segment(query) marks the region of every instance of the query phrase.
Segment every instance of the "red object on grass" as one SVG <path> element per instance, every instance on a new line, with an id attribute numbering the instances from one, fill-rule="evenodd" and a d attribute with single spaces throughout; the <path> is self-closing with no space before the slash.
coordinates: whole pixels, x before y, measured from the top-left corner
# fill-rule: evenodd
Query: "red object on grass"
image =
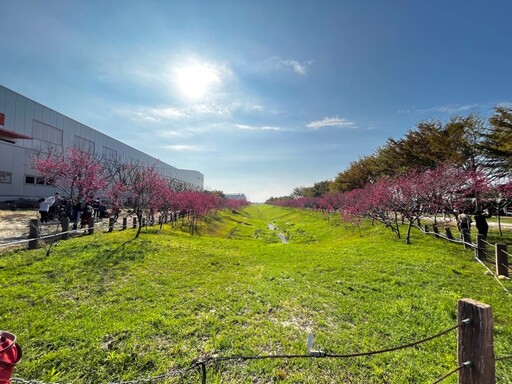
<path id="1" fill-rule="evenodd" d="M 14 367 L 18 364 L 21 359 L 22 355 L 22 350 L 18 343 L 16 343 L 16 337 L 14 334 L 4 331 L 0 331 L 0 384 L 10 384 L 12 374 Z"/>

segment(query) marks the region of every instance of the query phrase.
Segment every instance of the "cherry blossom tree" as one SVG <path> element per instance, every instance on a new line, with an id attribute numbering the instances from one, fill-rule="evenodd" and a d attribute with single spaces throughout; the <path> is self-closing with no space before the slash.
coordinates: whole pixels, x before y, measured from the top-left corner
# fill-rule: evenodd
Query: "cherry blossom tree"
<path id="1" fill-rule="evenodd" d="M 52 181 L 56 188 L 63 192 L 74 203 L 80 202 L 86 198 L 91 198 L 105 188 L 108 182 L 107 174 L 100 159 L 96 156 L 78 147 L 71 147 L 62 152 L 51 150 L 45 153 L 41 151 L 34 156 L 32 163 L 32 168 L 40 175 Z"/>
<path id="2" fill-rule="evenodd" d="M 249 202 L 245 200 L 235 199 L 224 199 L 223 203 L 226 208 L 233 210 L 238 210 L 249 205 Z"/>
<path id="3" fill-rule="evenodd" d="M 223 207 L 222 199 L 216 194 L 211 192 L 190 190 L 191 191 L 184 191 L 178 192 L 178 205 L 182 219 L 183 220 L 187 219 L 189 230 L 189 232 L 193 235 L 197 230 L 199 220 L 203 219 L 214 211 Z"/>
<path id="4" fill-rule="evenodd" d="M 111 167 L 111 178 L 110 193 L 109 195 L 118 205 L 133 209 L 138 221 L 138 230 L 135 238 L 139 237 L 142 227 L 142 220 L 147 210 L 157 209 L 165 205 L 165 199 L 167 195 L 168 187 L 168 183 L 164 177 L 159 174 L 155 167 L 134 161 L 125 163 L 117 162 L 117 165 Z"/>

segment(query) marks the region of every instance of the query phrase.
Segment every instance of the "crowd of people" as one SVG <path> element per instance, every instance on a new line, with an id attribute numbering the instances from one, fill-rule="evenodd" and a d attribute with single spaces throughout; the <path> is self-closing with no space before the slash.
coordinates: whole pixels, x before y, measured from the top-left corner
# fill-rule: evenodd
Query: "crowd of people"
<path id="1" fill-rule="evenodd" d="M 481 210 L 477 210 L 473 216 L 475 224 L 478 234 L 482 235 L 484 240 L 487 238 L 489 226 L 487 222 L 487 218 L 491 216 L 486 212 Z M 463 211 L 457 215 L 457 224 L 458 228 L 461 233 L 465 230 L 469 233 L 471 232 L 471 225 L 473 222 L 470 215 L 467 211 Z"/>
<path id="2" fill-rule="evenodd" d="M 105 204 L 98 198 L 87 198 L 85 202 L 80 202 L 73 204 L 70 200 L 63 198 L 58 192 L 53 196 L 39 199 L 39 207 L 40 219 L 42 223 L 47 223 L 50 221 L 56 220 L 60 221 L 66 217 L 68 217 L 73 224 L 73 229 L 77 229 L 79 224 L 81 228 L 88 225 L 91 219 L 101 219 L 109 217 L 112 212 L 116 218 L 119 212 L 113 207 L 110 212 Z"/>

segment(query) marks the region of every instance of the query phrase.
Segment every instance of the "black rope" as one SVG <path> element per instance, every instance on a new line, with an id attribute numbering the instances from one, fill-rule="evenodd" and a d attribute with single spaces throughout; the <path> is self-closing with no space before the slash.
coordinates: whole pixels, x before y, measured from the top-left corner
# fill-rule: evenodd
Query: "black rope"
<path id="1" fill-rule="evenodd" d="M 294 354 L 288 355 L 284 354 L 280 355 L 263 355 L 245 356 L 241 355 L 233 356 L 206 358 L 199 363 L 202 373 L 202 383 L 206 384 L 206 365 L 210 363 L 215 363 L 225 361 L 229 361 L 238 360 L 243 361 L 252 360 L 275 359 L 292 359 L 315 358 L 343 358 L 367 356 L 408 348 L 421 344 L 446 334 L 460 327 L 471 323 L 470 319 L 464 319 L 460 323 L 441 332 L 418 341 L 395 347 L 375 351 L 346 354 L 336 354 L 326 353 L 322 351 L 312 351 L 308 354 Z"/>
<path id="2" fill-rule="evenodd" d="M 415 346 L 426 342 L 446 334 L 468 323 L 468 318 L 460 323 L 450 328 L 431 336 L 418 341 L 399 346 L 385 349 L 367 352 L 362 353 L 346 354 L 342 355 L 332 354 L 326 354 L 326 357 L 330 357 L 343 358 L 347 357 L 368 356 L 388 352 L 407 348 Z"/>
<path id="3" fill-rule="evenodd" d="M 368 356 L 412 347 L 431 340 L 446 334 L 460 327 L 471 323 L 471 319 L 463 319 L 460 323 L 434 335 L 425 338 L 414 342 L 395 347 L 379 350 L 359 353 L 343 354 L 336 354 L 326 353 L 322 351 L 311 351 L 307 354 L 256 355 L 250 356 L 233 356 L 205 358 L 194 362 L 187 368 L 180 370 L 176 370 L 157 376 L 151 378 L 128 381 L 124 382 L 112 383 L 113 384 L 122 384 L 143 383 L 150 382 L 171 377 L 182 376 L 190 371 L 199 367 L 201 375 L 201 384 L 207 384 L 207 365 L 211 363 L 216 363 L 226 361 L 241 360 L 239 361 L 272 359 L 288 359 L 321 358 L 344 358 L 364 356 Z M 440 378 L 433 384 L 437 383 L 471 363 L 467 362 Z M 13 382 L 26 383 L 45 383 L 33 381 L 28 381 L 18 378 L 13 378 Z M 512 358 L 512 355 L 496 359 L 496 361 Z"/>
<path id="4" fill-rule="evenodd" d="M 207 374 L 206 367 L 206 363 L 207 362 L 203 361 L 199 363 L 201 370 L 202 380 L 202 384 L 206 384 Z"/>
<path id="5" fill-rule="evenodd" d="M 444 375 L 435 381 L 433 384 L 435 384 L 439 383 L 453 374 L 464 368 L 472 366 L 471 365 L 471 361 L 470 363 L 469 361 L 462 364 L 458 367 Z"/>

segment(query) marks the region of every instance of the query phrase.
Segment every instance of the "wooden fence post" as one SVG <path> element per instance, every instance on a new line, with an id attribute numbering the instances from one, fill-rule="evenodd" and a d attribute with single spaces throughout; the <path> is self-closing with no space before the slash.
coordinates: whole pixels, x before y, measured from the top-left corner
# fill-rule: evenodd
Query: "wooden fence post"
<path id="1" fill-rule="evenodd" d="M 480 234 L 478 234 L 477 237 L 477 243 L 476 254 L 478 259 L 480 260 L 484 260 L 486 257 L 486 243 L 484 240 L 484 235 Z"/>
<path id="2" fill-rule="evenodd" d="M 424 231 L 425 233 L 429 233 L 429 229 L 428 225 L 424 225 Z"/>
<path id="3" fill-rule="evenodd" d="M 127 229 L 127 219 L 128 218 L 124 217 L 122 223 L 122 229 L 125 230 Z"/>
<path id="4" fill-rule="evenodd" d="M 459 327 L 458 336 L 458 362 L 460 366 L 468 362 L 472 363 L 469 367 L 467 366 L 459 371 L 459 384 L 495 384 L 496 380 L 495 375 L 495 358 L 493 344 L 493 319 L 491 306 L 471 299 L 462 299 L 458 301 L 458 313 L 457 317 L 459 323 L 466 319 L 470 319 L 470 323 Z"/>
<path id="5" fill-rule="evenodd" d="M 109 220 L 109 227 L 108 232 L 112 232 L 115 224 L 115 221 L 113 217 L 110 217 Z"/>
<path id="6" fill-rule="evenodd" d="M 67 216 L 66 216 L 62 218 L 61 223 L 62 231 L 63 233 L 61 237 L 64 241 L 65 240 L 69 239 L 69 230 L 70 218 Z"/>
<path id="7" fill-rule="evenodd" d="M 133 223 L 132 227 L 133 229 L 137 228 L 137 218 L 135 217 L 133 217 Z"/>
<path id="8" fill-rule="evenodd" d="M 28 249 L 35 249 L 37 248 L 39 244 L 39 240 L 38 240 L 40 232 L 40 220 L 38 219 L 31 219 L 30 221 L 29 230 L 29 234 L 28 238 L 31 239 L 35 239 L 28 242 Z"/>
<path id="9" fill-rule="evenodd" d="M 466 248 L 466 244 L 471 244 L 472 242 L 471 243 L 470 233 L 468 229 L 464 228 L 461 232 L 461 235 L 463 242 L 464 247 Z"/>
<path id="10" fill-rule="evenodd" d="M 88 221 L 88 234 L 93 234 L 94 232 L 94 228 L 95 224 L 94 217 L 90 217 Z"/>
<path id="11" fill-rule="evenodd" d="M 497 275 L 509 276 L 508 265 L 507 245 L 500 243 L 495 244 L 496 271 Z"/>
<path id="12" fill-rule="evenodd" d="M 433 225 L 433 230 L 435 238 L 439 238 L 440 237 L 439 234 L 439 230 L 437 226 L 438 225 Z"/>
<path id="13" fill-rule="evenodd" d="M 449 240 L 453 240 L 454 238 L 450 228 L 449 227 L 445 227 L 445 230 L 446 236 Z"/>
<path id="14" fill-rule="evenodd" d="M 142 227 L 146 227 L 146 218 L 143 217 L 141 220 L 141 225 Z"/>

